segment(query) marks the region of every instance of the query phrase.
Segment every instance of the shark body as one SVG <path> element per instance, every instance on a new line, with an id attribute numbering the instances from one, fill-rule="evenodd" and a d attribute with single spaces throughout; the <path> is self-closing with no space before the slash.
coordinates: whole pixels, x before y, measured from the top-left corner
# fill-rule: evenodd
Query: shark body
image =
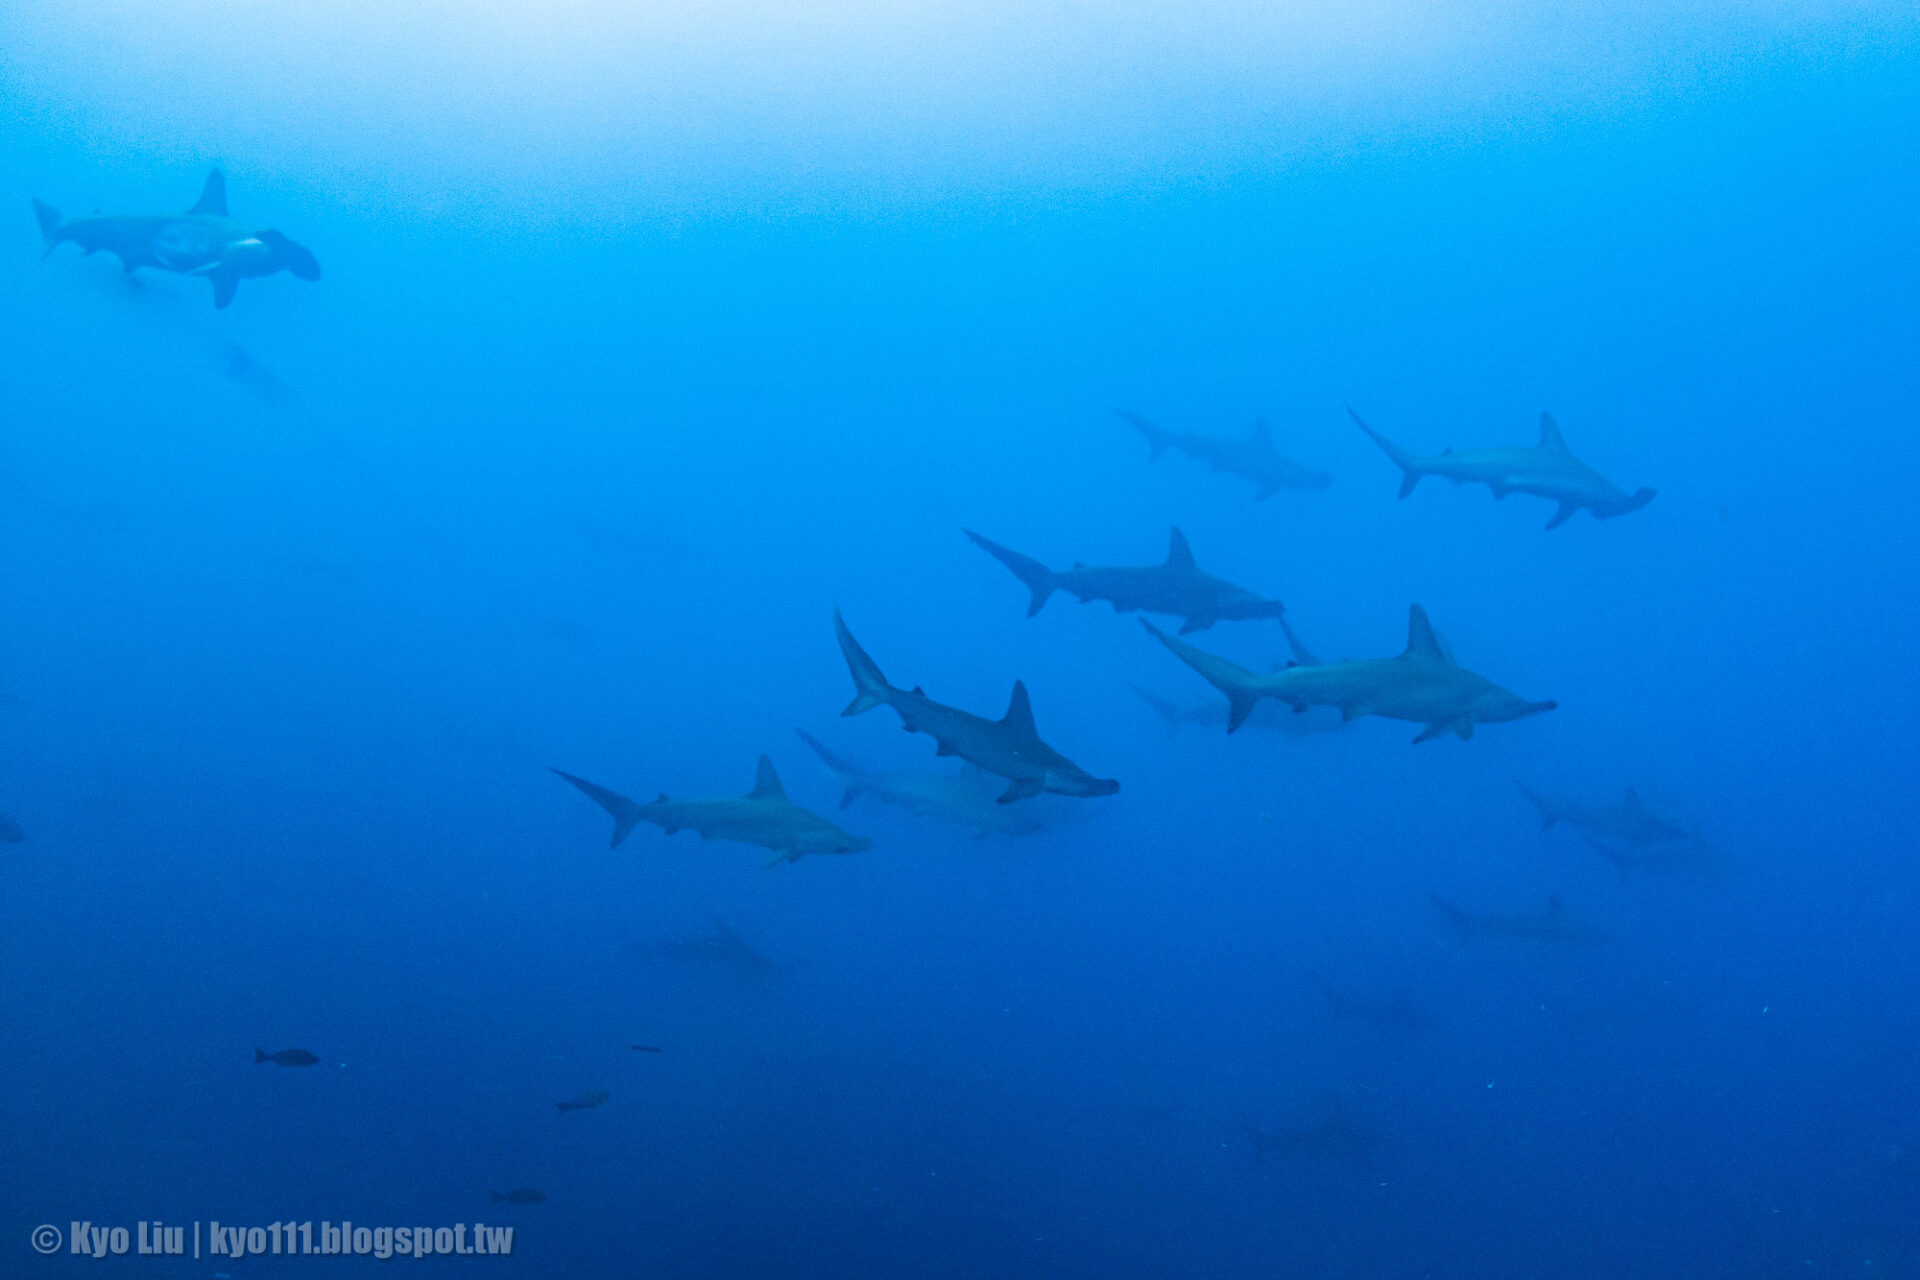
<path id="1" fill-rule="evenodd" d="M 1666 821 L 1650 810 L 1634 788 L 1627 788 L 1619 805 L 1588 805 L 1575 801 L 1554 799 L 1535 792 L 1524 784 L 1516 785 L 1541 814 L 1541 830 L 1545 831 L 1562 822 L 1589 836 L 1638 849 L 1651 845 L 1688 840 L 1693 834 Z"/>
<path id="2" fill-rule="evenodd" d="M 966 536 L 1006 566 L 1031 592 L 1027 617 L 1037 615 L 1055 590 L 1067 592 L 1085 603 L 1095 599 L 1109 602 L 1117 613 L 1141 611 L 1183 618 L 1180 634 L 1207 629 L 1223 620 L 1279 619 L 1286 607 L 1200 570 L 1183 533 L 1176 527 L 1171 530 L 1168 556 L 1162 564 L 1151 566 L 1092 567 L 1077 563 L 1069 570 L 1057 571 L 967 529 Z"/>
<path id="3" fill-rule="evenodd" d="M 664 794 L 646 805 L 558 769 L 552 771 L 598 803 L 615 821 L 609 847 L 617 847 L 639 822 L 652 823 L 671 836 L 684 828 L 697 831 L 703 840 L 725 840 L 763 847 L 775 853 L 767 865 L 796 861 L 809 854 L 839 854 L 865 851 L 871 847 L 871 839 L 853 835 L 788 799 L 768 755 L 759 757 L 755 786 L 744 796 L 674 801 Z"/>
<path id="4" fill-rule="evenodd" d="M 1045 829 L 1045 822 L 1028 806 L 1001 805 L 995 799 L 996 788 L 982 782 L 993 778 L 970 764 L 959 774 L 908 774 L 884 773 L 865 769 L 836 754 L 803 730 L 795 731 L 839 779 L 844 789 L 840 807 L 844 809 L 866 795 L 919 816 L 972 829 L 977 836 L 1031 834 Z"/>
<path id="5" fill-rule="evenodd" d="M 1598 519 L 1610 519 L 1642 508 L 1656 496 L 1656 490 L 1644 487 L 1630 495 L 1571 454 L 1552 415 L 1542 413 L 1539 443 L 1534 447 L 1504 447 L 1452 450 L 1430 456 L 1416 454 L 1385 437 L 1349 408 L 1349 415 L 1404 473 L 1399 495 L 1403 499 L 1412 493 L 1422 478 L 1433 474 L 1457 484 L 1486 483 L 1497 500 L 1516 492 L 1547 498 L 1558 505 L 1545 528 L 1555 529 L 1582 508 L 1590 511 Z"/>
<path id="6" fill-rule="evenodd" d="M 68 241 L 76 244 L 87 254 L 103 251 L 115 254 L 128 274 L 145 267 L 208 279 L 217 309 L 229 306 L 241 280 L 288 271 L 305 281 L 319 280 L 321 268 L 312 252 L 273 229 L 255 230 L 229 217 L 224 174 L 216 169 L 210 174 L 195 205 L 184 214 L 140 215 L 101 215 L 66 218 L 48 204 L 34 199 L 33 208 L 48 252 Z"/>
<path id="7" fill-rule="evenodd" d="M 1311 469 L 1275 451 L 1266 421 L 1258 421 L 1250 438 L 1243 440 L 1219 438 L 1168 430 L 1137 414 L 1118 409 L 1114 411 L 1140 432 L 1150 446 L 1150 460 L 1156 460 L 1169 448 L 1206 463 L 1216 472 L 1235 474 L 1256 484 L 1256 499 L 1265 500 L 1281 489 L 1322 490 L 1333 484 L 1332 474 Z"/>
<path id="8" fill-rule="evenodd" d="M 1272 698 L 1302 712 L 1313 706 L 1336 706 L 1346 722 L 1371 714 L 1425 725 L 1413 742 L 1423 742 L 1450 731 L 1463 740 L 1473 737 L 1476 724 L 1508 722 L 1556 708 L 1557 702 L 1531 702 L 1456 664 L 1443 649 L 1421 605 L 1410 608 L 1408 646 L 1395 658 L 1354 660 L 1310 665 L 1299 664 L 1261 675 L 1168 635 L 1143 621 L 1147 631 L 1229 698 L 1228 732 L 1238 730 L 1262 698 Z"/>
<path id="9" fill-rule="evenodd" d="M 1545 912 L 1535 913 L 1473 915 L 1429 890 L 1428 898 L 1463 939 L 1482 937 L 1531 944 L 1539 947 L 1572 950 L 1591 948 L 1611 941 L 1611 935 L 1567 911 L 1558 896 L 1549 896 Z"/>
<path id="10" fill-rule="evenodd" d="M 787 974 L 787 966 L 748 942 L 716 912 L 710 914 L 710 926 L 706 933 L 660 940 L 644 948 L 646 956 L 692 967 L 723 971 L 745 986 L 768 986 Z"/>
<path id="11" fill-rule="evenodd" d="M 1117 780 L 1096 778 L 1039 739 L 1026 687 L 1016 680 L 1006 715 L 997 722 L 935 701 L 917 687 L 906 691 L 891 685 L 872 658 L 859 646 L 836 608 L 833 620 L 839 644 L 856 686 L 856 695 L 841 715 L 854 716 L 882 705 L 894 708 L 905 731 L 933 736 L 939 756 L 957 756 L 1009 781 L 1007 789 L 997 799 L 1002 805 L 1045 792 L 1078 797 L 1107 796 L 1120 790 Z"/>

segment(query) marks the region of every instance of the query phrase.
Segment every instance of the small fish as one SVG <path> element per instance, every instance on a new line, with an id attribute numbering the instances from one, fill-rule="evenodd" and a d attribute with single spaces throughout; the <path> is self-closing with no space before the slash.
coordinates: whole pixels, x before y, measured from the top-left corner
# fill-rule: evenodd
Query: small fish
<path id="1" fill-rule="evenodd" d="M 647 1045 L 635 1044 L 629 1046 L 631 1050 L 658 1054 L 664 1052 L 661 1047 Z"/>
<path id="2" fill-rule="evenodd" d="M 598 1107 L 610 1099 L 610 1092 L 603 1090 L 588 1090 L 572 1100 L 556 1103 L 557 1109 L 562 1112 L 578 1109 L 588 1109 Z"/>
<path id="3" fill-rule="evenodd" d="M 321 1060 L 318 1056 L 304 1049 L 292 1048 L 270 1054 L 261 1049 L 255 1048 L 255 1065 L 269 1062 L 288 1067 L 305 1067 L 318 1064 Z"/>
<path id="4" fill-rule="evenodd" d="M 490 1192 L 492 1202 L 522 1205 L 545 1203 L 547 1196 L 542 1190 L 530 1188 L 520 1188 L 504 1193 L 497 1191 Z"/>

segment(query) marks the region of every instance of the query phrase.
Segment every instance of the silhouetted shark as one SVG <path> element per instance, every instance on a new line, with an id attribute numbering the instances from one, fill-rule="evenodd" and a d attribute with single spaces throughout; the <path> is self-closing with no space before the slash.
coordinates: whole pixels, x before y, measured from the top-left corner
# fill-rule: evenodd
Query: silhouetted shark
<path id="1" fill-rule="evenodd" d="M 996 803 L 994 789 L 982 784 L 984 779 L 1000 780 L 969 763 L 959 774 L 899 774 L 871 772 L 835 754 L 804 730 L 796 730 L 801 739 L 816 752 L 842 782 L 844 790 L 840 806 L 843 810 L 864 794 L 903 808 L 916 815 L 972 828 L 977 836 L 1030 834 L 1044 829 L 1045 824 L 1030 806 L 1013 806 Z"/>
<path id="2" fill-rule="evenodd" d="M 1496 500 L 1516 491 L 1546 497 L 1559 505 L 1545 527 L 1550 530 L 1567 521 L 1578 509 L 1587 508 L 1597 519 L 1608 519 L 1640 509 L 1656 496 L 1656 490 L 1644 487 L 1629 495 L 1572 455 L 1551 415 L 1542 413 L 1540 441 L 1536 447 L 1502 447 L 1444 451 L 1439 455 L 1423 457 L 1394 443 L 1369 425 L 1349 407 L 1350 416 L 1404 472 L 1399 497 L 1406 498 L 1425 475 L 1436 475 L 1458 484 L 1477 482 L 1488 484 Z"/>
<path id="3" fill-rule="evenodd" d="M 1181 635 L 1209 628 L 1221 620 L 1279 619 L 1285 612 L 1283 603 L 1262 598 L 1236 585 L 1200 571 L 1183 533 L 1176 527 L 1171 530 L 1169 553 L 1163 565 L 1141 567 L 1089 567 L 1077 562 L 1070 570 L 1057 571 L 966 529 L 966 536 L 1001 562 L 1032 592 L 1027 617 L 1037 615 L 1054 590 L 1064 590 L 1084 603 L 1096 599 L 1110 602 L 1115 612 L 1141 611 L 1182 617 Z"/>
<path id="4" fill-rule="evenodd" d="M 710 913 L 710 929 L 704 934 L 662 940 L 645 948 L 645 953 L 650 956 L 692 966 L 724 970 L 744 984 L 760 986 L 769 985 L 789 971 L 787 967 L 750 944 L 717 913 Z"/>
<path id="5" fill-rule="evenodd" d="M 1114 410 L 1144 436 L 1150 446 L 1150 460 L 1157 460 L 1168 447 L 1205 462 L 1215 471 L 1234 474 L 1252 481 L 1257 486 L 1256 499 L 1264 500 L 1281 488 L 1317 490 L 1328 488 L 1334 479 L 1330 473 L 1312 470 L 1275 451 L 1269 429 L 1264 420 L 1258 421 L 1249 440 L 1238 440 L 1206 437 L 1191 433 L 1169 431 L 1143 417 L 1124 410 Z"/>
<path id="6" fill-rule="evenodd" d="M 1244 1124 L 1242 1129 L 1252 1144 L 1254 1159 L 1259 1160 L 1270 1154 L 1312 1160 L 1369 1163 L 1376 1137 L 1356 1122 L 1336 1095 L 1328 1095 L 1324 1117 L 1314 1121 L 1266 1129 Z"/>
<path id="7" fill-rule="evenodd" d="M 796 861 L 807 854 L 850 853 L 868 850 L 873 842 L 865 837 L 851 835 L 825 819 L 789 801 L 768 755 L 759 757 L 755 787 L 745 796 L 672 801 L 663 792 L 654 803 L 642 804 L 561 770 L 551 770 L 595 801 L 613 817 L 615 823 L 609 847 L 617 847 L 640 821 L 651 823 L 671 835 L 682 829 L 696 830 L 704 840 L 720 839 L 760 846 L 776 853 L 767 865 Z"/>
<path id="8" fill-rule="evenodd" d="M 1079 797 L 1107 796 L 1120 790 L 1117 780 L 1096 778 L 1038 739 L 1025 684 L 1015 681 L 1007 714 L 997 722 L 936 702 L 918 687 L 904 691 L 891 685 L 871 657 L 855 641 L 836 608 L 833 619 L 839 644 L 858 691 L 841 715 L 857 715 L 881 705 L 891 706 L 898 714 L 905 731 L 931 735 L 938 745 L 936 754 L 957 756 L 1010 781 L 999 801 L 1004 804 L 1046 792 Z"/>
<path id="9" fill-rule="evenodd" d="M 1611 941 L 1611 935 L 1569 913 L 1557 896 L 1549 896 L 1546 911 L 1538 914 L 1494 914 L 1475 916 L 1429 890 L 1428 898 L 1464 940 L 1479 936 L 1565 949 L 1584 949 Z"/>
<path id="10" fill-rule="evenodd" d="M 1330 1011 L 1339 1018 L 1399 1034 L 1410 1034 L 1426 1030 L 1431 1021 L 1428 1011 L 1414 1000 L 1407 988 L 1397 988 L 1389 995 L 1381 996 L 1354 988 L 1336 986 L 1317 972 L 1309 971 L 1308 978 L 1324 998 Z"/>
<path id="11" fill-rule="evenodd" d="M 1706 842 L 1695 838 L 1664 841 L 1656 844 L 1633 847 L 1616 846 L 1583 833 L 1581 839 L 1614 866 L 1623 882 L 1637 875 L 1683 876 L 1715 881 L 1740 868 L 1738 862 L 1721 854 Z"/>
<path id="12" fill-rule="evenodd" d="M 1619 805 L 1589 806 L 1576 801 L 1552 799 L 1535 792 L 1523 783 L 1516 783 L 1519 789 L 1541 814 L 1543 832 L 1562 821 L 1584 833 L 1637 848 L 1657 843 L 1687 840 L 1692 834 L 1664 820 L 1648 809 L 1634 788 L 1627 788 Z"/>
<path id="13" fill-rule="evenodd" d="M 1477 723 L 1503 723 L 1556 708 L 1555 701 L 1530 702 L 1455 664 L 1445 653 L 1420 604 L 1410 607 L 1408 648 L 1396 658 L 1296 665 L 1262 676 L 1142 623 L 1146 630 L 1229 698 L 1228 732 L 1238 729 L 1261 698 L 1274 698 L 1300 711 L 1319 705 L 1338 707 L 1345 720 L 1373 714 L 1425 725 L 1413 742 L 1420 743 L 1449 731 L 1463 739 L 1472 738 Z"/>
<path id="14" fill-rule="evenodd" d="M 242 279 L 270 275 L 284 269 L 309 282 L 320 279 L 320 267 L 314 255 L 276 230 L 253 230 L 229 218 L 223 172 L 212 170 L 195 205 L 184 214 L 63 218 L 57 210 L 36 198 L 32 203 L 48 253 L 65 241 L 76 243 L 87 255 L 103 250 L 116 254 L 128 274 L 143 266 L 204 278 L 211 282 L 216 308 L 226 308 Z"/>

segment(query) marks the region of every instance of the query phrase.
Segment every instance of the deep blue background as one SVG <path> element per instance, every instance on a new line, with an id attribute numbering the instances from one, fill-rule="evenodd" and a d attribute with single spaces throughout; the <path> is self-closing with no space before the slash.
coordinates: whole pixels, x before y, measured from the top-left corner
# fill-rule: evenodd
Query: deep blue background
<path id="1" fill-rule="evenodd" d="M 1124 128 L 1005 137 L 961 112 L 940 127 L 847 120 L 742 158 L 726 114 L 692 120 L 662 174 L 578 144 L 559 89 L 490 149 L 484 85 L 410 85 L 418 116 L 385 117 L 380 58 L 338 112 L 262 65 L 244 129 L 175 33 L 67 29 L 52 8 L 16 18 L 0 68 L 0 186 L 18 214 L 0 234 L 0 679 L 0 804 L 29 834 L 0 857 L 0 1275 L 82 1275 L 113 1264 L 35 1259 L 25 1237 L 38 1221 L 498 1221 L 488 1189 L 538 1185 L 512 1260 L 425 1265 L 492 1276 L 1920 1276 L 1920 876 L 1915 873 L 1920 45 L 1910 21 L 1839 17 L 1719 45 L 1678 73 L 1621 74 L 1581 95 L 1502 94 L 1498 60 L 1425 97 L 1363 61 L 1332 107 L 1270 155 L 1251 126 L 1214 147 L 1206 66 L 1176 67 L 1139 113 L 1137 166 Z M 1331 657 L 1397 653 L 1419 599 L 1468 665 L 1558 712 L 1413 749 L 1397 721 L 1302 740 L 1162 731 L 1126 683 L 1198 701 L 1205 688 L 1126 619 L 1060 598 L 1029 622 L 1019 584 L 960 536 L 963 524 L 1054 564 L 1154 562 L 1176 522 L 1207 569 L 1287 601 L 1303 638 Z M 762 871 L 758 851 L 643 830 L 609 854 L 604 817 L 544 770 L 554 764 L 640 796 L 742 793 L 768 750 L 796 800 L 830 813 L 838 792 L 792 728 L 898 770 L 937 766 L 885 713 L 838 721 L 851 689 L 828 623 L 836 603 L 894 681 L 994 715 L 1023 677 L 1045 738 L 1124 790 L 1023 841 L 981 840 L 867 804 L 843 816 L 875 849 Z M 326 279 L 250 281 L 223 313 L 199 283 L 38 250 L 28 196 L 74 211 L 186 207 L 212 161 L 228 166 L 233 211 L 312 246 Z M 1541 532 L 1550 505 L 1432 482 L 1396 503 L 1397 473 L 1344 417 L 1347 402 L 1414 448 L 1529 442 L 1551 408 L 1578 456 L 1659 500 L 1632 517 Z M 1632 783 L 1745 867 L 1722 884 L 1626 882 L 1564 830 L 1543 835 L 1513 779 L 1598 802 Z M 1174 456 L 1153 465 L 1109 405 L 1218 435 L 1270 417 L 1281 447 L 1337 483 L 1255 504 L 1246 485 Z M 1584 954 L 1459 944 L 1424 901 L 1429 887 L 1483 910 L 1536 910 L 1552 892 L 1617 939 Z M 1240 1129 L 1311 1119 L 1331 1091 L 1379 1140 L 1369 1164 L 1254 1157 Z M 791 972 L 761 987 L 648 955 L 717 911 Z M 1307 973 L 1382 993 L 1409 987 L 1434 1025 L 1404 1037 L 1333 1018 Z M 1277 627 L 1227 623 L 1201 640 L 1254 663 L 1284 652 Z M 235 1276 L 333 1274 L 374 1264 L 259 1259 Z M 319 1052 L 312 1071 L 253 1067 L 254 1045 Z M 129 72 L 146 38 L 177 115 Z M 614 1094 L 601 1110 L 557 1115 L 552 1103 L 596 1086 Z M 1354 112 L 1372 73 L 1397 107 Z M 235 344 L 265 373 L 232 376 Z"/>

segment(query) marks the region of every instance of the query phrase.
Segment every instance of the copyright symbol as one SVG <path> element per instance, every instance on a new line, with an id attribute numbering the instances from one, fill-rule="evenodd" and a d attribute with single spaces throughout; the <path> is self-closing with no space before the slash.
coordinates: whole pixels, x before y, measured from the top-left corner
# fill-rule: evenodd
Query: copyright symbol
<path id="1" fill-rule="evenodd" d="M 37 1252 L 43 1255 L 51 1255 L 58 1252 L 62 1248 L 63 1238 L 60 1229 L 51 1224 L 42 1224 L 34 1229 L 31 1235 L 32 1245 Z"/>

